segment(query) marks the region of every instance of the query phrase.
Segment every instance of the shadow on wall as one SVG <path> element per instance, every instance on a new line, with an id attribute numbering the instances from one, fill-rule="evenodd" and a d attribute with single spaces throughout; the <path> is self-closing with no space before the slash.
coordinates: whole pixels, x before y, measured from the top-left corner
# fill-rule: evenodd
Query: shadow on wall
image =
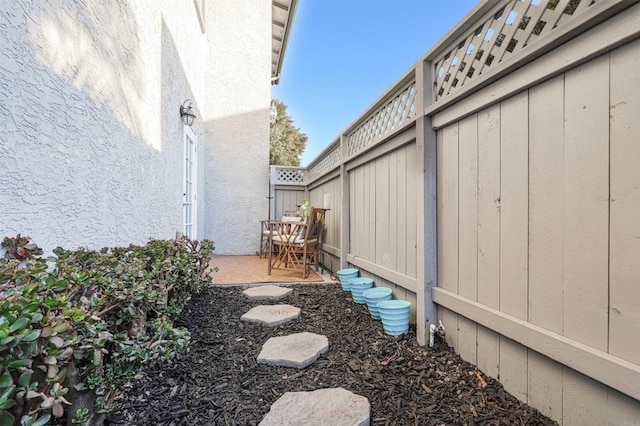
<path id="1" fill-rule="evenodd" d="M 150 66 L 151 56 L 141 47 L 141 38 L 145 35 L 138 22 L 141 15 L 132 2 L 105 2 L 101 0 L 87 0 L 81 3 L 68 1 L 42 4 L 43 8 L 35 12 L 29 22 L 29 33 L 39 61 L 59 76 L 71 82 L 76 89 L 87 93 L 94 102 L 106 105 L 117 119 L 132 133 L 157 150 L 161 149 L 157 122 L 158 112 L 152 108 L 158 95 L 149 90 L 148 82 L 157 79 L 157 73 L 146 79 L 149 70 L 158 67 Z"/>
<path id="2" fill-rule="evenodd" d="M 136 1 L 109 2 L 115 9 L 103 8 L 98 1 L 89 0 L 73 6 L 71 1 L 57 1 L 55 7 L 44 1 L 29 6 L 16 2 L 0 10 L 0 38 L 7 42 L 0 70 L 0 185 L 0 237 L 20 233 L 31 236 L 37 244 L 48 250 L 58 245 L 70 248 L 84 246 L 92 248 L 143 243 L 149 238 L 171 238 L 182 228 L 183 164 L 183 129 L 177 108 L 191 91 L 170 30 L 158 19 L 152 39 L 144 42 L 158 47 L 156 63 L 150 64 L 139 56 L 154 57 L 152 53 L 141 51 L 137 24 L 128 5 Z M 202 121 L 197 121 L 194 127 L 204 143 L 206 139 Z M 157 136 L 142 135 L 145 126 L 149 126 Z M 144 99 L 147 92 L 154 92 L 153 102 Z M 12 98 L 17 92 L 20 97 L 18 103 Z M 152 114 L 154 119 L 148 120 L 144 114 Z"/>
<path id="3" fill-rule="evenodd" d="M 207 136 L 201 113 L 198 107 L 194 93 L 186 74 L 184 64 L 181 60 L 175 41 L 169 28 L 163 18 L 162 23 L 162 53 L 160 86 L 158 90 L 162 93 L 161 114 L 161 120 L 163 140 L 163 150 L 166 150 L 168 155 L 163 157 L 164 161 L 170 162 L 165 170 L 172 166 L 177 174 L 179 203 L 177 204 L 178 224 L 174 231 L 184 232 L 183 204 L 184 190 L 184 128 L 179 115 L 179 106 L 184 102 L 186 97 L 191 97 L 194 112 L 197 117 L 193 124 L 192 129 L 196 137 L 196 142 L 199 147 L 207 146 Z M 205 160 L 204 149 L 198 148 L 196 168 L 196 238 L 200 239 L 207 238 L 204 233 L 205 183 Z M 155 175 L 162 174 L 164 170 L 157 170 Z"/>

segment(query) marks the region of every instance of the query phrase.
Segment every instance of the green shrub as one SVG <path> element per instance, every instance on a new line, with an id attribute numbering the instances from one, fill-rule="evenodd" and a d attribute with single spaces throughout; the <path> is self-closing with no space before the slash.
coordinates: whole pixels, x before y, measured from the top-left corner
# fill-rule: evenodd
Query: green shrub
<path id="1" fill-rule="evenodd" d="M 119 387 L 133 376 L 134 372 L 143 364 L 164 361 L 188 349 L 189 334 L 185 329 L 174 327 L 173 322 L 191 296 L 200 292 L 210 283 L 206 271 L 213 246 L 211 241 L 193 241 L 185 238 L 167 241 L 153 240 L 144 246 L 133 246 L 95 251 L 83 249 L 72 251 L 56 248 L 52 257 L 45 260 L 34 256 L 43 253 L 28 238 L 19 236 L 2 240 L 6 258 L 0 260 L 0 425 L 43 425 L 54 419 L 72 424 L 101 424 L 107 413 L 115 408 L 114 399 Z"/>

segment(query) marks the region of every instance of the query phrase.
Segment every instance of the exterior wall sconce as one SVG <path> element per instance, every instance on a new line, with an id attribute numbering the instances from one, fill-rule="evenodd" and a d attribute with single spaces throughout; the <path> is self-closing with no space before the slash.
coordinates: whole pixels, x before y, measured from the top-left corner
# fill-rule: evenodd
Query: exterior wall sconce
<path id="1" fill-rule="evenodd" d="M 191 127 L 196 117 L 192 110 L 192 104 L 189 98 L 180 106 L 180 113 L 181 119 L 184 125 Z M 188 105 L 186 105 L 187 103 L 188 101 Z"/>

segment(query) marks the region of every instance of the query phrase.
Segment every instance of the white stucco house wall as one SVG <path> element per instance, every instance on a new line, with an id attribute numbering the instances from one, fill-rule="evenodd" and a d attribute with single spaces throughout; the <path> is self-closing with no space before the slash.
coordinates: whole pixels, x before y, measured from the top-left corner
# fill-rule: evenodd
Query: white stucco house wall
<path id="1" fill-rule="evenodd" d="M 47 251 L 58 245 L 68 248 L 113 246 L 144 243 L 150 238 L 174 238 L 178 232 L 215 240 L 218 254 L 250 254 L 258 250 L 259 222 L 267 213 L 270 87 L 278 79 L 297 0 L 118 0 L 17 0 L 0 2 L 0 236 L 28 235 Z M 183 126 L 178 108 L 188 99 L 197 117 L 192 127 Z"/>

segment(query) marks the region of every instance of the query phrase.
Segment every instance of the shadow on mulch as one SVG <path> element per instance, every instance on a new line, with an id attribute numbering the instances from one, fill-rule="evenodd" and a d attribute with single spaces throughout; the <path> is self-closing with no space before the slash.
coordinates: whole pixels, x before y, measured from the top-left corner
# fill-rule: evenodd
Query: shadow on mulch
<path id="1" fill-rule="evenodd" d="M 320 284 L 293 287 L 295 292 L 284 301 L 266 303 L 286 303 L 303 308 L 300 317 L 294 321 L 272 328 L 257 324 L 240 321 L 241 315 L 263 302 L 249 300 L 241 294 L 242 288 L 212 288 L 195 298 L 185 307 L 178 324 L 188 328 L 192 336 L 190 352 L 138 374 L 119 397 L 120 408 L 108 420 L 111 425 L 154 424 L 165 425 L 257 425 L 282 393 L 290 391 L 312 391 L 320 388 L 341 387 L 368 398 L 371 405 L 371 425 L 548 425 L 554 422 L 507 393 L 498 382 L 485 376 L 442 343 L 430 348 L 417 345 L 413 326 L 408 336 L 392 337 L 384 334 L 381 323 L 372 319 L 364 305 L 354 304 L 349 293 L 341 290 L 339 285 Z M 329 341 L 329 352 L 305 370 L 256 364 L 256 358 L 267 338 L 305 331 L 326 335 Z"/>

